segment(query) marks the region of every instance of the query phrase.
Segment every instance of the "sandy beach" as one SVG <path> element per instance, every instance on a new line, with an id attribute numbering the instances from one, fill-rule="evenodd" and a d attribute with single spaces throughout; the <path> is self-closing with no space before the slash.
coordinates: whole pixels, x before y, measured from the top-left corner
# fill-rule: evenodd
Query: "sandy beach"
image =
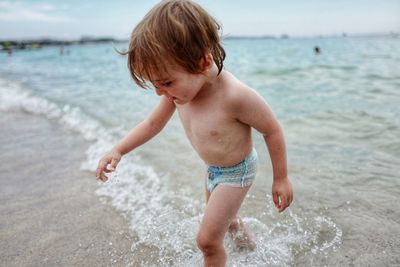
<path id="1" fill-rule="evenodd" d="M 133 238 L 129 230 L 127 221 L 110 206 L 103 204 L 95 193 L 97 186 L 93 173 L 81 171 L 79 167 L 85 155 L 84 152 L 89 144 L 77 134 L 63 130 L 61 125 L 42 117 L 17 113 L 2 113 L 0 120 L 1 129 L 0 138 L 0 164 L 0 246 L 1 266 L 126 266 L 133 262 L 133 256 L 130 249 Z"/>

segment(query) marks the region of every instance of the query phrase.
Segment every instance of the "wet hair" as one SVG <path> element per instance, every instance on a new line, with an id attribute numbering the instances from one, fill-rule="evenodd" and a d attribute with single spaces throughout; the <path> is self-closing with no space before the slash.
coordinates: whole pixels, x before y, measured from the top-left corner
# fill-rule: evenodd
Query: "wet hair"
<path id="1" fill-rule="evenodd" d="M 122 54 L 128 55 L 128 67 L 132 77 L 136 84 L 143 88 L 147 87 L 146 81 L 151 81 L 153 76 L 168 72 L 168 66 L 178 66 L 190 73 L 195 74 L 201 73 L 203 70 L 200 64 L 201 60 L 211 53 L 218 69 L 218 74 L 223 70 L 223 63 L 226 54 L 221 44 L 221 39 L 219 33 L 221 29 L 220 24 L 199 5 L 193 1 L 187 0 L 164 0 L 152 8 L 134 29 L 131 35 L 129 46 L 129 50 Z"/>

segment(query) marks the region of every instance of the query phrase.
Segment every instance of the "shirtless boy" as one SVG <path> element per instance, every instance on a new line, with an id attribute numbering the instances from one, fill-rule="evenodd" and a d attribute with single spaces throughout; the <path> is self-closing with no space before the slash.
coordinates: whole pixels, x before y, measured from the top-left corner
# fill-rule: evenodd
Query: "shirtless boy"
<path id="1" fill-rule="evenodd" d="M 167 0 L 161 2 L 153 8 L 133 30 L 128 51 L 128 65 L 133 79 L 139 86 L 146 88 L 151 82 L 160 98 L 160 103 L 149 116 L 135 127 L 107 154 L 100 160 L 96 174 L 97 179 L 107 181 L 106 173 L 114 171 L 122 156 L 150 140 L 161 131 L 173 114 L 177 110 L 188 139 L 200 158 L 209 166 L 206 184 L 206 205 L 203 218 L 197 236 L 197 244 L 204 256 L 204 266 L 225 266 L 227 257 L 223 244 L 224 235 L 228 232 L 232 233 L 237 246 L 255 247 L 254 241 L 238 215 L 238 211 L 255 178 L 257 166 L 257 154 L 253 146 L 251 129 L 255 129 L 263 135 L 270 155 L 273 168 L 272 196 L 278 211 L 282 212 L 289 206 L 293 198 L 292 188 L 287 172 L 286 149 L 282 130 L 269 106 L 258 93 L 241 82 L 222 67 L 225 56 L 218 31 L 221 27 L 202 7 L 190 0 Z"/>

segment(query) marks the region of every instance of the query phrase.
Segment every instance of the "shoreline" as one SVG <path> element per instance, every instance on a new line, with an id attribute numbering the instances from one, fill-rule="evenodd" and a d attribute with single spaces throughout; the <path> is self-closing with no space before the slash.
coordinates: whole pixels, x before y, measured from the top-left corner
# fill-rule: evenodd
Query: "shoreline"
<path id="1" fill-rule="evenodd" d="M 111 206 L 102 203 L 95 192 L 98 187 L 93 173 L 80 170 L 80 163 L 84 160 L 85 150 L 90 144 L 74 132 L 65 131 L 60 125 L 43 117 L 21 113 L 1 112 L 0 123 L 3 127 L 0 136 L 0 145 L 2 149 L 0 155 L 0 199 L 2 204 L 0 208 L 0 252 L 2 263 L 6 266 L 102 266 L 114 265 L 125 266 L 134 261 L 131 246 L 135 238 L 130 231 L 128 221 Z"/>

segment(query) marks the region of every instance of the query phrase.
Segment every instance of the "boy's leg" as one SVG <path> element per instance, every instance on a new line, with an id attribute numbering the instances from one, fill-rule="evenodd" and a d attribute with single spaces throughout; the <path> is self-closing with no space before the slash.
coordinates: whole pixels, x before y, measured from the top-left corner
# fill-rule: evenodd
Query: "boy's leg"
<path id="1" fill-rule="evenodd" d="M 234 243 L 235 247 L 235 249 L 240 250 L 244 249 L 253 251 L 254 249 L 255 251 L 256 245 L 255 240 L 253 234 L 250 233 L 245 226 L 243 221 L 241 217 L 240 216 L 236 216 L 236 217 L 232 222 L 229 227 L 229 232 Z"/>
<path id="2" fill-rule="evenodd" d="M 237 213 L 234 219 L 233 219 L 231 224 L 229 228 L 229 230 L 230 232 L 232 228 L 237 228 L 235 227 L 239 224 L 236 223 L 240 220 L 241 222 L 241 219 L 239 215 Z M 206 204 L 207 204 L 211 194 L 212 193 L 208 190 L 207 185 L 207 180 L 206 178 L 205 190 L 206 200 Z"/>
<path id="3" fill-rule="evenodd" d="M 223 245 L 223 239 L 238 211 L 250 186 L 241 188 L 242 187 L 234 187 L 222 185 L 218 185 L 213 192 L 209 196 L 204 215 L 197 238 L 197 244 L 204 254 L 205 266 L 212 266 L 216 267 L 221 266 L 225 266 L 226 258 L 227 257 Z"/>
<path id="4" fill-rule="evenodd" d="M 254 242 L 254 238 L 251 233 L 247 230 L 241 217 L 237 213 L 229 226 L 228 231 L 232 234 L 232 238 L 234 242 L 237 249 L 247 249 L 254 250 L 256 246 L 256 243 Z M 207 204 L 211 194 L 207 187 L 207 178 L 206 181 L 205 186 L 206 204 Z"/>

